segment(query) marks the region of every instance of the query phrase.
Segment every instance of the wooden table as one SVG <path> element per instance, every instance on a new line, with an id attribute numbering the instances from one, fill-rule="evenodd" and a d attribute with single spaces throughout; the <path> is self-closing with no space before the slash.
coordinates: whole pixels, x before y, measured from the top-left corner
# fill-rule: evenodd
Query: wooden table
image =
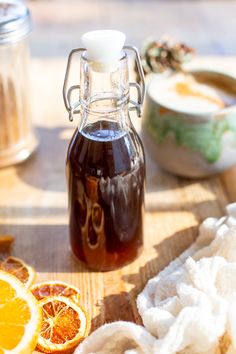
<path id="1" fill-rule="evenodd" d="M 40 0 L 36 1 L 28 0 L 27 3 L 31 11 L 34 25 L 34 29 L 31 36 L 31 47 L 34 54 L 44 56 L 66 55 L 72 47 L 77 47 L 81 34 L 92 28 L 96 29 L 111 28 L 122 30 L 127 36 L 127 43 L 140 47 L 147 37 L 159 39 L 166 35 L 170 36 L 178 41 L 182 41 L 195 49 L 198 54 L 207 53 L 213 55 L 231 55 L 236 53 L 236 44 L 235 40 L 236 24 L 235 18 L 236 8 L 236 2 L 231 0 L 197 0 L 193 1 L 185 0 L 145 0 L 141 1 L 117 0 L 70 0 L 50 1 Z"/>
<path id="2" fill-rule="evenodd" d="M 33 116 L 40 144 L 37 153 L 25 163 L 17 167 L 0 170 L 0 233 L 10 233 L 16 237 L 13 253 L 35 267 L 37 271 L 37 281 L 61 279 L 80 288 L 82 305 L 88 310 L 92 318 L 92 330 L 106 322 L 117 320 L 127 320 L 141 323 L 136 307 L 135 300 L 147 281 L 190 245 L 197 236 L 199 223 L 208 216 L 219 216 L 224 214 L 224 207 L 227 203 L 236 199 L 236 168 L 216 177 L 200 180 L 189 180 L 175 177 L 160 170 L 147 154 L 147 179 L 145 233 L 145 245 L 143 254 L 138 260 L 120 270 L 104 273 L 91 272 L 79 266 L 72 257 L 69 249 L 68 234 L 67 198 L 65 175 L 65 159 L 68 142 L 77 123 L 69 123 L 62 99 L 62 88 L 66 59 L 45 59 L 43 60 L 33 60 L 32 71 L 32 100 Z M 193 65 L 217 67 L 236 73 L 236 58 L 198 58 Z M 140 124 L 139 118 L 133 118 L 136 125 Z"/>

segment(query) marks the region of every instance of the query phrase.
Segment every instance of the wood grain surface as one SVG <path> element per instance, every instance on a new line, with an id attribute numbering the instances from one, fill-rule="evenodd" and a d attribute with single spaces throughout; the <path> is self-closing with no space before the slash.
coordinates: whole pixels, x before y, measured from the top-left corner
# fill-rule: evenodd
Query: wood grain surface
<path id="1" fill-rule="evenodd" d="M 0 234 L 12 234 L 17 238 L 11 254 L 22 258 L 37 269 L 37 281 L 61 279 L 80 288 L 82 305 L 88 310 L 92 319 L 92 330 L 106 322 L 123 320 L 141 323 L 136 307 L 136 297 L 148 280 L 164 267 L 194 241 L 198 233 L 198 224 L 209 215 L 218 217 L 224 214 L 224 208 L 227 203 L 236 199 L 236 167 L 223 174 L 209 179 L 191 180 L 175 177 L 161 170 L 146 152 L 147 162 L 147 180 L 145 226 L 145 244 L 143 253 L 135 262 L 119 270 L 105 273 L 91 272 L 77 264 L 70 252 L 68 238 L 67 194 L 65 175 L 65 159 L 68 142 L 76 126 L 76 121 L 70 124 L 62 100 L 62 87 L 66 61 L 56 59 L 33 60 L 32 65 L 32 89 L 28 96 L 32 103 L 32 115 L 40 144 L 37 152 L 28 161 L 21 165 L 0 170 Z M 236 73 L 236 58 L 201 58 L 196 59 L 192 65 L 218 68 Z M 133 117 L 134 124 L 140 129 L 140 119 Z"/>

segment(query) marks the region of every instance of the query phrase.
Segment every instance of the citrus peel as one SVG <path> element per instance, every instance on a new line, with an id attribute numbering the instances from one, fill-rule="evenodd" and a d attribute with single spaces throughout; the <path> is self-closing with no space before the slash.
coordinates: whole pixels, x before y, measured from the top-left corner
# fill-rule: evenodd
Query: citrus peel
<path id="1" fill-rule="evenodd" d="M 1 317 L 0 326 L 0 353 L 3 354 L 7 353 L 18 354 L 31 354 L 35 348 L 40 330 L 42 321 L 41 310 L 36 300 L 29 290 L 25 288 L 23 284 L 18 279 L 12 275 L 2 271 L 0 271 L 0 319 Z"/>
<path id="2" fill-rule="evenodd" d="M 74 301 L 74 302 L 79 303 L 80 297 L 80 290 L 75 287 L 64 282 L 60 281 L 47 281 L 49 282 L 44 282 L 32 285 L 30 289 L 32 293 L 36 298 L 38 301 L 43 299 L 49 296 L 62 296 L 67 297 Z"/>
<path id="3" fill-rule="evenodd" d="M 23 283 L 26 288 L 29 288 L 33 283 L 35 279 L 36 275 L 35 271 L 34 269 L 19 258 L 14 257 L 10 256 L 0 262 L 0 270 L 4 271 L 13 275 L 17 278 Z"/>

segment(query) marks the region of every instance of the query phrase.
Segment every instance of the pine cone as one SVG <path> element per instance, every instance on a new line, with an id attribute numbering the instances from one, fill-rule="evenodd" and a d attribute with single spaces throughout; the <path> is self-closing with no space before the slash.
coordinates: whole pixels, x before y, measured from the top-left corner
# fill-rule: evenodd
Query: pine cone
<path id="1" fill-rule="evenodd" d="M 147 45 L 141 58 L 143 68 L 145 74 L 152 72 L 157 73 L 161 73 L 167 69 L 176 70 L 181 70 L 181 66 L 185 63 L 191 60 L 195 50 L 191 48 L 182 43 L 172 43 L 166 40 L 160 42 L 156 41 L 152 41 Z"/>

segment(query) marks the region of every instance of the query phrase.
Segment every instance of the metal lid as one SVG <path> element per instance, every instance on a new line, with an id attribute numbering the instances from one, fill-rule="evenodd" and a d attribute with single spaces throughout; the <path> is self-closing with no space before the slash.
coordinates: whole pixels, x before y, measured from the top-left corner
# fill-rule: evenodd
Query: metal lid
<path id="1" fill-rule="evenodd" d="M 29 11 L 23 1 L 17 0 L 2 0 L 0 3 L 0 44 L 7 44 L 18 41 L 26 36 L 31 30 L 31 20 Z"/>

